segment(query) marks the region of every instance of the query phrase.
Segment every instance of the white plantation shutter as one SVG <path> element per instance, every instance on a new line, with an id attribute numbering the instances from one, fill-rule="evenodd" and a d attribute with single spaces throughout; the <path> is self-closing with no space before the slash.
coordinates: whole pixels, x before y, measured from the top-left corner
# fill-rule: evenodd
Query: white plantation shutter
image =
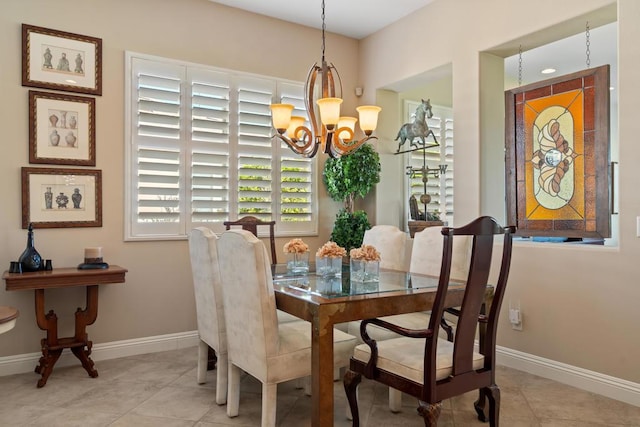
<path id="1" fill-rule="evenodd" d="M 453 226 L 453 172 L 454 168 L 453 161 L 453 113 L 450 108 L 434 106 L 432 108 L 433 117 L 427 120 L 428 126 L 434 133 L 440 145 L 426 150 L 426 154 L 419 150 L 406 154 L 407 166 L 414 168 L 421 168 L 425 159 L 428 167 L 432 169 L 439 168 L 443 163 L 447 165 L 446 173 L 437 178 L 430 175 L 427 182 L 427 194 L 431 195 L 431 200 L 427 207 L 428 212 L 438 212 L 442 221 L 447 221 L 449 226 Z M 408 199 L 411 195 L 415 195 L 420 210 L 424 212 L 424 206 L 420 201 L 420 196 L 425 192 L 421 174 L 417 174 L 412 178 L 407 176 L 407 219 L 411 220 L 408 208 Z M 405 112 L 406 122 L 413 122 L 415 111 L 420 103 L 416 101 L 405 101 Z M 430 136 L 427 140 L 427 145 L 434 140 Z M 407 141 L 404 149 L 409 149 L 409 141 Z"/>
<path id="2" fill-rule="evenodd" d="M 315 200 L 315 160 L 302 158 L 274 139 L 269 106 L 273 102 L 288 102 L 296 105 L 295 114 L 307 116 L 302 103 L 303 85 L 299 83 L 280 82 L 273 79 L 127 52 L 127 97 L 126 112 L 128 149 L 126 153 L 127 170 L 125 239 L 169 239 L 184 238 L 193 227 L 204 225 L 219 233 L 224 230 L 223 222 L 250 214 L 264 220 L 275 220 L 277 235 L 307 235 L 317 233 L 317 215 L 312 213 Z"/>
<path id="3" fill-rule="evenodd" d="M 265 221 L 272 221 L 274 209 L 273 191 L 277 191 L 273 184 L 273 169 L 277 166 L 273 160 L 273 147 L 275 143 L 271 141 L 272 131 L 270 111 L 270 107 L 275 89 L 275 82 L 266 79 L 250 78 L 243 78 L 238 80 L 237 95 L 237 139 L 237 180 L 238 186 L 237 217 L 251 215 Z"/>
<path id="4" fill-rule="evenodd" d="M 295 154 L 284 142 L 280 142 L 279 150 L 280 164 L 279 173 L 280 197 L 278 210 L 283 229 L 290 231 L 299 231 L 315 227 L 316 219 L 314 177 L 315 161 Z M 308 117 L 304 104 L 304 95 L 299 86 L 283 83 L 279 86 L 280 97 L 278 102 L 292 104 L 294 108 L 292 115 Z"/>
<path id="5" fill-rule="evenodd" d="M 230 160 L 229 126 L 230 118 L 230 78 L 226 73 L 190 68 L 188 72 L 188 80 L 190 88 L 190 110 L 191 116 L 189 161 L 191 181 L 190 194 L 192 222 L 212 226 L 214 222 L 220 224 L 229 218 Z"/>
<path id="6" fill-rule="evenodd" d="M 184 78 L 184 68 L 168 64 L 160 64 L 142 60 L 132 64 L 132 84 L 135 88 L 132 98 L 131 133 L 135 142 L 132 146 L 130 162 L 136 173 L 131 175 L 131 182 L 129 186 L 133 191 L 132 195 L 126 199 L 131 201 L 132 232 L 146 234 L 171 234 L 180 232 L 180 214 L 184 207 L 180 205 L 181 169 L 181 156 L 180 142 L 184 131 L 183 124 L 182 97 L 181 82 Z"/>

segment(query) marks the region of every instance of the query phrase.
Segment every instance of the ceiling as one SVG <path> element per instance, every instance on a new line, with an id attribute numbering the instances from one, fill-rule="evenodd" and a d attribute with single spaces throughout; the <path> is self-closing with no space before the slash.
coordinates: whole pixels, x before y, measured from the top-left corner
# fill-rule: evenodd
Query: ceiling
<path id="1" fill-rule="evenodd" d="M 435 0 L 402 0 L 398 1 L 386 0 L 325 0 L 325 19 L 327 31 L 357 39 L 361 39 L 371 34 L 425 6 Z M 321 0 L 209 0 L 214 2 L 260 14 L 311 27 L 320 29 L 322 25 L 321 12 Z"/>
<path id="2" fill-rule="evenodd" d="M 358 39 L 365 37 L 427 5 L 435 0 L 334 0 L 325 0 L 326 31 Z M 527 47 L 524 41 L 522 47 L 522 85 L 578 71 L 586 68 L 586 40 L 585 31 L 575 35 L 547 45 L 532 49 Z M 320 29 L 322 24 L 321 15 L 321 0 L 210 0 L 210 1 L 299 24 Z M 590 29 L 590 66 L 594 67 L 605 64 L 611 64 L 611 87 L 617 86 L 617 22 Z M 450 67 L 437 72 L 432 70 L 421 76 L 416 76 L 405 81 L 390 84 L 384 88 L 398 91 L 417 86 L 426 79 L 431 80 L 451 71 Z M 518 84 L 519 64 L 518 55 L 505 58 L 505 79 L 511 88 Z M 556 68 L 556 73 L 544 75 L 539 72 L 548 67 Z"/>

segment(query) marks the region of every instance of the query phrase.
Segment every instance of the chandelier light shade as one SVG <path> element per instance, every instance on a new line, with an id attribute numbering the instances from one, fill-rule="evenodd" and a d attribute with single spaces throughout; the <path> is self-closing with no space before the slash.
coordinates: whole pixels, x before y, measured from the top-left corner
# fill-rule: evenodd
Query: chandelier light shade
<path id="1" fill-rule="evenodd" d="M 328 64 L 325 59 L 325 4 L 322 0 L 322 56 L 321 65 L 315 63 L 309 71 L 305 87 L 305 107 L 309 117 L 309 125 L 306 125 L 306 118 L 299 116 L 292 116 L 294 106 L 290 104 L 271 104 L 271 111 L 273 125 L 277 132 L 275 136 L 286 143 L 289 148 L 296 153 L 305 157 L 314 157 L 320 149 L 333 158 L 337 158 L 352 152 L 369 140 L 378 138 L 372 135 L 377 125 L 378 115 L 382 108 L 375 106 L 361 106 L 356 109 L 360 118 L 340 116 L 340 108 L 343 101 L 341 97 L 342 87 L 340 77 L 337 70 L 333 64 Z M 355 140 L 355 125 L 358 120 L 365 137 L 359 140 Z M 316 100 L 317 93 L 322 97 Z"/>

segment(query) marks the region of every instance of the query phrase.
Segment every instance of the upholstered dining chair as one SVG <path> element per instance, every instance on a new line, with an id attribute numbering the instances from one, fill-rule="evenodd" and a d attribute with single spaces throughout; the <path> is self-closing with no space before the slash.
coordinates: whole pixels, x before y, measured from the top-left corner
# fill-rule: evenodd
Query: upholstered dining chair
<path id="1" fill-rule="evenodd" d="M 253 216 L 246 216 L 234 221 L 225 221 L 223 223 L 227 231 L 233 227 L 239 227 L 250 232 L 258 238 L 258 227 L 267 228 L 268 226 L 269 234 L 269 238 L 271 254 L 271 264 L 277 264 L 277 258 L 275 242 L 275 234 L 274 229 L 275 225 L 275 221 L 263 221 Z"/>
<path id="2" fill-rule="evenodd" d="M 375 225 L 370 229 L 365 231 L 362 244 L 373 245 L 381 254 L 380 267 L 386 269 L 398 270 L 400 271 L 404 270 L 406 263 L 406 257 L 405 252 L 407 244 L 407 234 L 395 226 L 389 225 Z"/>
<path id="3" fill-rule="evenodd" d="M 415 233 L 409 269 L 411 273 L 423 274 L 433 276 L 438 276 L 440 272 L 443 251 L 442 226 L 432 226 Z M 451 272 L 451 279 L 465 280 L 468 273 L 468 264 L 471 248 L 471 239 L 467 236 L 458 236 L 453 243 L 453 252 Z M 408 329 L 419 329 L 429 323 L 430 312 L 415 312 L 383 319 Z M 446 309 L 441 321 L 441 326 L 449 341 L 453 340 L 454 325 L 456 309 Z M 400 411 L 402 404 L 402 393 L 390 387 L 389 392 L 389 407 L 394 412 Z M 369 334 L 373 339 L 378 341 L 391 338 L 397 338 L 397 334 L 372 325 Z M 350 333 L 355 334 L 351 329 Z"/>
<path id="4" fill-rule="evenodd" d="M 220 271 L 223 288 L 224 311 L 227 334 L 229 373 L 229 386 L 227 408 L 227 416 L 232 417 L 239 415 L 240 381 L 240 369 L 262 382 L 262 427 L 274 426 L 276 419 L 277 384 L 286 381 L 311 375 L 311 325 L 307 322 L 297 322 L 279 323 L 277 319 L 275 297 L 268 255 L 263 243 L 248 231 L 232 229 L 223 233 L 218 242 Z M 355 337 L 334 329 L 334 365 L 346 366 L 355 346 Z"/>
<path id="5" fill-rule="evenodd" d="M 197 381 L 200 385 L 206 382 L 208 351 L 210 346 L 216 353 L 217 360 L 216 383 L 216 403 L 221 405 L 226 403 L 228 386 L 227 379 L 228 372 L 227 363 L 227 351 L 223 304 L 220 274 L 218 265 L 217 236 L 210 229 L 203 227 L 193 228 L 189 235 L 189 247 L 196 308 L 199 340 L 197 370 Z"/>
<path id="6" fill-rule="evenodd" d="M 419 399 L 418 412 L 422 415 L 426 426 L 436 426 L 443 400 L 475 390 L 480 390 L 480 395 L 474 406 L 480 420 L 484 422 L 488 418 L 492 427 L 499 425 L 500 391 L 495 382 L 495 351 L 498 319 L 509 273 L 512 249 L 512 236 L 516 227 L 502 227 L 492 218 L 485 215 L 460 228 L 442 228 L 443 250 L 438 286 L 429 322 L 426 328 L 412 330 L 398 326 L 380 319 L 367 319 L 362 322 L 361 335 L 365 343 L 357 346 L 351 359 L 350 366 L 344 377 L 344 384 L 353 417 L 353 426 L 359 425 L 356 390 L 362 375 L 411 395 Z M 439 323 L 445 308 L 445 301 L 454 262 L 452 258 L 454 242 L 458 236 L 469 236 L 473 239 L 467 279 L 454 342 L 438 338 Z M 481 314 L 492 263 L 494 236 L 503 234 L 502 258 L 489 314 Z M 374 325 L 392 330 L 403 337 L 377 342 L 368 336 L 369 325 Z M 483 331 L 478 352 L 474 350 L 476 331 L 480 326 Z M 485 407 L 487 398 L 489 402 L 489 413 L 487 418 Z"/>
<path id="7" fill-rule="evenodd" d="M 365 231 L 362 244 L 373 245 L 381 254 L 380 267 L 395 270 L 406 270 L 407 260 L 406 261 L 407 234 L 395 226 L 389 225 L 375 225 L 370 229 Z M 390 322 L 402 325 L 407 328 L 419 328 L 428 322 L 428 313 L 416 312 L 385 317 L 384 319 Z M 398 337 L 398 335 L 385 329 L 372 327 L 370 334 L 377 340 L 383 340 Z M 389 407 L 394 412 L 400 411 L 401 407 L 401 393 L 390 389 L 389 392 Z M 347 323 L 347 332 L 357 337 L 359 343 L 363 343 L 360 339 L 360 321 L 352 321 Z"/>

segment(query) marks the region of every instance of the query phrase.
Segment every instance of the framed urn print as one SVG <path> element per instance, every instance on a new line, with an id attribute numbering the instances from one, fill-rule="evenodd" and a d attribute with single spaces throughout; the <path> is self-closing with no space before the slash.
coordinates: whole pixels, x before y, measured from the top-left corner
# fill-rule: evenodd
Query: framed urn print
<path id="1" fill-rule="evenodd" d="M 102 95 L 102 39 L 29 25 L 22 23 L 22 85 L 34 87 L 97 95 Z"/>
<path id="2" fill-rule="evenodd" d="M 594 238 L 610 238 L 610 208 L 609 125 L 610 121 L 609 98 L 609 66 L 607 65 L 508 90 L 505 94 L 506 114 L 506 185 L 508 223 L 517 226 L 517 235 Z"/>
<path id="3" fill-rule="evenodd" d="M 29 91 L 29 162 L 49 164 L 70 165 L 95 166 L 96 162 L 95 133 L 95 98 L 90 98 L 63 94 Z"/>
<path id="4" fill-rule="evenodd" d="M 101 170 L 49 168 L 29 168 L 23 167 L 21 171 L 22 177 L 22 228 L 26 229 L 31 222 L 35 228 L 97 227 L 102 227 L 102 181 Z"/>

